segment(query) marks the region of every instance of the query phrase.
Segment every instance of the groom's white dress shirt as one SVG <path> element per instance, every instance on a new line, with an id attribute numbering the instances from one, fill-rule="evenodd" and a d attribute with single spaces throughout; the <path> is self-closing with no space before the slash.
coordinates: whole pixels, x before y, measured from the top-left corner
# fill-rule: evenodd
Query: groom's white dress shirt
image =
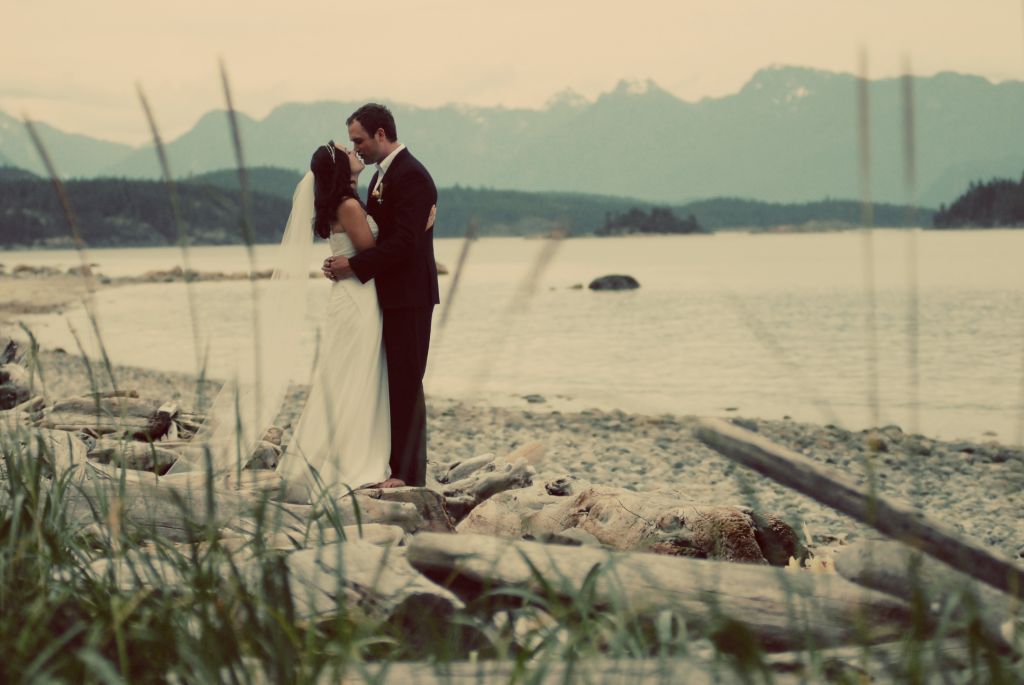
<path id="1" fill-rule="evenodd" d="M 386 158 L 377 164 L 378 173 L 377 184 L 379 185 L 382 181 L 389 167 L 399 153 L 407 147 L 403 144 L 399 144 Z"/>

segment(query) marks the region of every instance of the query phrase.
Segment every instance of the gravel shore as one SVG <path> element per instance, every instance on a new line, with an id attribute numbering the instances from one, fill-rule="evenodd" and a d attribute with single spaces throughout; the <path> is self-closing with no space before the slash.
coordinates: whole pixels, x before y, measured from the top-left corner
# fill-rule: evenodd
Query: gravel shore
<path id="1" fill-rule="evenodd" d="M 815 543 L 823 548 L 875 533 L 851 519 L 737 465 L 704 446 L 692 436 L 697 417 L 665 415 L 653 416 L 591 410 L 564 413 L 543 409 L 544 403 L 531 404 L 529 409 L 473 405 L 455 400 L 428 398 L 429 455 L 432 463 L 444 464 L 489 452 L 503 454 L 526 442 L 541 441 L 547 448 L 546 458 L 538 467 L 538 479 L 547 480 L 567 475 L 596 484 L 616 485 L 640 491 L 666 488 L 678 491 L 693 501 L 723 504 L 744 504 L 782 513 L 790 522 L 804 527 Z M 788 421 L 733 418 L 737 423 L 772 440 L 843 471 L 863 484 L 868 461 L 877 475 L 877 491 L 887 496 L 901 498 L 981 543 L 1015 557 L 1024 550 L 1024 450 L 995 443 L 947 442 L 906 434 L 894 425 L 857 433 L 836 427 Z M 197 384 L 192 376 L 119 366 L 113 370 L 119 389 L 134 389 L 144 396 L 178 400 L 185 409 L 195 407 Z M 87 371 L 81 357 L 46 350 L 39 355 L 46 391 L 50 397 L 66 397 L 90 390 Z M 294 421 L 301 410 L 306 388 L 296 387 L 281 412 L 279 423 Z M 93 365 L 93 376 L 109 388 L 109 374 Z M 207 381 L 202 389 L 208 397 L 218 384 Z"/>

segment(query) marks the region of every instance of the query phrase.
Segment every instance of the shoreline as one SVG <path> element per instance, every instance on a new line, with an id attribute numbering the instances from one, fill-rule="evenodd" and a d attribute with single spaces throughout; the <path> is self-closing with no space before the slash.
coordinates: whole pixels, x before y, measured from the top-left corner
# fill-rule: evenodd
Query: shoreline
<path id="1" fill-rule="evenodd" d="M 698 417 L 667 414 L 639 414 L 591 409 L 562 412 L 541 404 L 515 408 L 428 396 L 428 451 L 431 468 L 487 453 L 505 454 L 534 440 L 546 446 L 546 456 L 537 467 L 536 484 L 567 476 L 598 485 L 613 485 L 639 491 L 666 490 L 678 493 L 681 499 L 712 504 L 740 504 L 779 513 L 808 537 L 821 550 L 879 534 L 833 510 L 731 462 L 697 441 L 692 432 Z M 906 501 L 978 542 L 1014 557 L 1024 556 L 1024 521 L 1019 513 L 1024 507 L 1024 449 L 995 442 L 947 441 L 907 434 L 894 425 L 856 432 L 821 424 L 731 416 L 733 422 L 843 472 L 861 484 L 865 483 L 865 463 L 877 474 L 876 486 L 881 494 Z M 181 402 L 183 408 L 194 408 L 198 381 L 192 375 L 116 365 L 113 370 L 118 388 L 136 390 L 141 396 Z M 82 357 L 58 351 L 39 351 L 40 368 L 48 397 L 70 397 L 91 390 Z M 292 424 L 301 412 L 308 387 L 293 386 L 277 421 Z M 209 398 L 220 383 L 206 380 L 201 390 Z M 99 370 L 104 390 L 111 385 Z"/>
<path id="2" fill-rule="evenodd" d="M 43 266 L 16 265 L 8 274 L 0 263 L 0 324 L 10 324 L 19 315 L 58 314 L 81 303 L 91 290 L 95 292 L 112 287 L 153 283 L 230 281 L 252 279 L 261 280 L 270 278 L 272 270 L 262 270 L 251 273 L 233 272 L 232 273 L 187 271 L 178 266 L 165 270 L 153 270 L 137 276 L 108 277 L 96 271 L 91 278 L 82 274 L 81 267 L 73 267 L 65 271 Z M 311 279 L 321 275 L 311 272 Z"/>

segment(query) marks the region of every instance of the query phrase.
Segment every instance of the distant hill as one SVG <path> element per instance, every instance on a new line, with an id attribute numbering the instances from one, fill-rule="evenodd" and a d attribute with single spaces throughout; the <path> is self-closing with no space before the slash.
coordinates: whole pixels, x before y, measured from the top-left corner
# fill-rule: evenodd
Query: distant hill
<path id="1" fill-rule="evenodd" d="M 39 177 L 32 173 L 23 169 L 14 166 L 4 165 L 0 165 L 0 182 L 38 179 Z"/>
<path id="2" fill-rule="evenodd" d="M 856 197 L 859 193 L 856 99 L 857 79 L 850 74 L 783 66 L 761 69 L 735 94 L 692 102 L 680 99 L 651 82 L 626 82 L 590 101 L 566 92 L 541 109 L 460 106 L 422 108 L 392 102 L 402 139 L 430 169 L 440 187 L 473 186 L 527 191 L 635 197 L 645 202 L 678 206 L 701 198 L 742 197 L 772 203 L 806 203 L 826 197 Z M 1024 81 L 994 83 L 977 76 L 945 73 L 914 79 L 919 203 L 930 206 L 951 202 L 972 179 L 1008 174 L 1024 167 L 1024 138 L 1019 135 L 1019 118 L 1024 109 Z M 344 120 L 361 102 L 284 103 L 262 119 L 238 116 L 248 163 L 303 171 L 315 146 L 345 134 Z M 898 78 L 871 81 L 872 197 L 881 202 L 904 203 L 900 85 Z M 156 158 L 150 145 L 131 148 L 41 128 L 62 175 L 157 178 Z M 173 172 L 180 177 L 203 174 L 228 166 L 233 158 L 226 116 L 216 111 L 203 115 L 192 129 L 167 144 Z M 0 154 L 16 165 L 38 172 L 39 166 L 18 121 L 0 115 Z"/>
<path id="3" fill-rule="evenodd" d="M 66 187 L 83 240 L 90 246 L 105 247 L 170 245 L 178 243 L 179 233 L 166 187 L 161 182 L 118 179 L 68 181 Z M 73 243 L 50 181 L 42 179 L 0 181 L 0 247 L 69 247 Z M 177 190 L 184 228 L 190 242 L 196 244 L 227 244 L 244 242 L 238 195 L 210 185 L 182 184 Z M 277 242 L 279 238 L 291 204 L 273 195 L 254 193 L 252 197 L 252 228 L 256 242 Z"/>
<path id="4" fill-rule="evenodd" d="M 801 204 L 776 204 L 725 197 L 672 207 L 630 198 L 564 193 L 537 193 L 456 187 L 439 189 L 439 207 L 435 235 L 442 237 L 462 236 L 472 221 L 481 235 L 543 235 L 556 228 L 568 229 L 573 235 L 589 235 L 608 225 L 610 217 L 666 209 L 682 220 L 692 215 L 702 229 L 799 227 L 803 225 L 834 227 L 857 225 L 861 210 L 858 202 L 833 200 Z M 165 245 L 175 243 L 178 235 L 165 186 L 161 182 L 118 179 L 68 181 L 67 187 L 86 242 L 93 246 Z M 24 170 L 0 167 L 0 246 L 65 246 L 71 243 L 50 183 Z M 184 179 L 177 186 L 189 241 L 206 245 L 242 242 L 237 172 L 233 170 L 223 170 Z M 254 231 L 258 242 L 277 242 L 286 221 L 299 174 L 285 169 L 266 167 L 248 170 L 253 196 Z M 910 212 L 900 206 L 876 205 L 876 225 L 895 226 L 930 223 L 932 210 L 920 209 Z"/>
<path id="5" fill-rule="evenodd" d="M 104 169 L 121 163 L 136 150 L 132 146 L 102 140 L 82 135 L 65 133 L 45 123 L 35 122 L 38 132 L 59 174 L 64 178 L 96 177 Z M 30 139 L 23 121 L 0 112 L 0 159 L 2 163 L 42 174 L 44 170 L 37 151 Z"/>
<path id="6" fill-rule="evenodd" d="M 276 196 L 291 201 L 296 185 L 303 176 L 296 171 L 275 167 L 264 166 L 246 169 L 250 191 Z M 182 179 L 182 183 L 214 186 L 237 192 L 241 189 L 237 169 L 221 169 L 214 171 L 195 175 Z"/>
<path id="7" fill-rule="evenodd" d="M 967 190 L 948 207 L 943 205 L 934 217 L 935 228 L 971 228 L 1024 227 L 1024 175 L 1020 181 L 1008 179 L 996 179 L 986 182 L 971 183 Z"/>
<path id="8" fill-rule="evenodd" d="M 605 224 L 608 215 L 625 213 L 632 209 L 649 210 L 656 207 L 667 207 L 680 217 L 694 215 L 705 229 L 797 227 L 809 223 L 825 223 L 854 226 L 861 222 L 861 205 L 858 201 L 832 199 L 806 203 L 772 203 L 732 197 L 718 198 L 674 205 L 629 198 L 572 193 L 536 193 L 455 186 L 451 188 L 439 188 L 438 236 L 462 235 L 470 221 L 474 221 L 482 235 L 528 235 L 547 232 L 556 227 L 566 228 L 577 234 L 589 234 Z M 300 173 L 272 167 L 262 167 L 249 170 L 251 188 L 289 200 L 300 177 Z M 875 224 L 881 226 L 929 225 L 934 210 L 918 207 L 910 211 L 902 205 L 880 204 L 874 206 Z M 237 191 L 238 179 L 236 170 L 222 170 L 189 178 L 188 182 L 206 183 Z"/>

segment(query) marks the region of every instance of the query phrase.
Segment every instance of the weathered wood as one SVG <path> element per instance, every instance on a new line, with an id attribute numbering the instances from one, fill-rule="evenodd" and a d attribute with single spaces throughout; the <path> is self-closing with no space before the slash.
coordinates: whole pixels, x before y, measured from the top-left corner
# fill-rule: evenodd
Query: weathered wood
<path id="1" fill-rule="evenodd" d="M 817 463 L 802 455 L 772 442 L 761 436 L 721 420 L 703 418 L 695 431 L 697 437 L 718 452 L 814 499 L 875 528 L 888 536 L 915 547 L 955 568 L 1000 590 L 1020 597 L 1024 596 L 1024 570 L 1007 557 L 963 538 L 957 532 L 908 505 L 883 497 L 867 488 L 860 488 L 841 472 Z"/>
<path id="2" fill-rule="evenodd" d="M 504 457 L 499 458 L 493 453 L 486 453 L 466 460 L 453 462 L 438 476 L 438 482 L 442 484 L 451 484 L 469 477 L 481 469 L 495 470 L 495 464 L 512 464 L 523 458 L 528 464 L 535 466 L 541 462 L 546 452 L 545 446 L 539 442 L 531 442 L 520 446 Z"/>
<path id="3" fill-rule="evenodd" d="M 137 390 L 133 389 L 119 389 L 121 390 L 105 391 L 98 391 L 85 393 L 82 397 L 99 398 L 117 398 L 121 397 L 130 398 L 138 398 L 139 394 Z"/>
<path id="4" fill-rule="evenodd" d="M 38 427 L 75 432 L 89 429 L 99 435 L 115 434 L 130 438 L 136 434 L 148 431 L 151 426 L 151 420 L 145 417 L 129 416 L 124 417 L 101 414 L 74 413 L 59 411 L 52 411 L 45 414 L 34 423 Z"/>
<path id="5" fill-rule="evenodd" d="M 9 432 L 30 427 L 32 423 L 31 415 L 26 412 L 22 411 L 16 409 L 4 410 L 0 411 L 0 432 Z"/>
<path id="6" fill-rule="evenodd" d="M 438 664 L 419 662 L 400 662 L 380 666 L 370 665 L 364 673 L 346 671 L 341 682 L 357 685 L 502 685 L 525 682 L 535 685 L 564 685 L 568 683 L 584 685 L 733 685 L 743 682 L 727 661 L 696 657 L 685 657 L 669 659 L 619 659 L 589 657 L 571 662 L 553 659 L 524 664 L 516 661 L 460 661 Z M 777 685 L 801 685 L 809 681 L 796 674 L 782 673 L 773 676 L 771 682 Z M 316 681 L 322 685 L 340 681 L 330 674 Z"/>
<path id="7" fill-rule="evenodd" d="M 612 552 L 588 547 L 569 547 L 531 542 L 502 540 L 486 536 L 419 533 L 410 540 L 408 558 L 416 568 L 436 578 L 453 578 L 452 589 L 473 597 L 483 588 L 524 587 L 543 593 L 552 591 L 567 598 L 580 590 L 593 568 L 598 574 L 592 591 L 596 604 L 623 612 L 626 618 L 654 621 L 667 609 L 680 613 L 689 627 L 711 635 L 733 622 L 744 626 L 765 648 L 777 650 L 856 643 L 865 644 L 898 639 L 911 623 L 908 606 L 895 597 L 860 587 L 834 574 L 793 571 L 760 566 L 637 553 Z M 546 580 L 547 589 L 538 582 L 538 575 Z"/>
<path id="8" fill-rule="evenodd" d="M 494 461 L 496 455 L 492 453 L 487 453 L 465 460 L 452 463 L 447 470 L 438 479 L 439 483 L 447 484 L 460 480 L 469 476 L 474 472 L 479 469 Z"/>
<path id="9" fill-rule="evenodd" d="M 402 487 L 400 488 L 364 488 L 356 491 L 359 495 L 381 501 L 396 502 L 405 502 L 415 505 L 419 512 L 422 523 L 420 530 L 439 532 L 451 532 L 455 530 L 453 523 L 447 512 L 444 498 L 440 493 L 424 487 Z"/>
<path id="10" fill-rule="evenodd" d="M 372 620 L 400 621 L 412 629 L 417 623 L 440 628 L 464 603 L 450 591 L 429 580 L 413 568 L 406 559 L 405 548 L 376 546 L 362 541 L 354 540 L 290 554 L 287 561 L 291 591 L 300 619 L 318 622 L 333 618 L 339 610 L 339 599 L 343 596 L 347 604 L 359 608 Z M 413 631 L 409 639 L 417 639 Z"/>
<path id="11" fill-rule="evenodd" d="M 30 399 L 31 373 L 23 366 L 14 362 L 10 363 L 0 364 L 0 410 L 11 409 Z"/>
<path id="12" fill-rule="evenodd" d="M 909 602 L 920 597 L 926 610 L 945 611 L 943 599 L 953 594 L 962 595 L 954 610 L 954 616 L 980 620 L 984 633 L 989 640 L 1006 648 L 1014 648 L 1024 636 L 1024 613 L 1020 602 L 976 580 L 901 543 L 889 540 L 868 540 L 840 548 L 835 556 L 835 569 L 842 576 L 860 585 L 891 594 Z"/>
<path id="13" fill-rule="evenodd" d="M 450 504 L 449 509 L 455 520 L 460 520 L 482 502 L 499 493 L 508 490 L 526 487 L 532 484 L 532 478 L 536 471 L 526 458 L 519 457 L 512 461 L 501 458 L 496 458 L 477 468 L 467 477 L 448 484 L 443 487 L 443 494 Z"/>
<path id="14" fill-rule="evenodd" d="M 298 538 L 288 533 L 276 533 L 268 537 L 266 544 L 269 549 L 293 550 L 297 548 L 317 547 L 337 542 L 359 540 L 379 546 L 389 547 L 401 545 L 409 534 L 398 526 L 372 523 L 361 525 L 348 525 L 342 527 L 340 533 L 336 528 L 324 526 L 319 527 L 304 538 Z"/>
<path id="15" fill-rule="evenodd" d="M 564 535 L 566 531 L 582 530 L 604 545 L 617 550 L 646 551 L 677 556 L 786 565 L 791 557 L 804 558 L 806 554 L 792 528 L 773 514 L 757 514 L 748 508 L 688 502 L 682 493 L 671 491 L 637 492 L 621 488 L 572 483 L 573 495 L 563 496 L 550 495 L 550 484 L 539 484 L 527 489 L 510 491 L 492 498 L 475 509 L 458 526 L 459 533 L 474 533 L 516 538 L 526 536 L 544 539 Z"/>
<path id="16" fill-rule="evenodd" d="M 11 363 L 21 363 L 25 352 L 29 347 L 28 341 L 20 339 L 15 339 L 11 337 L 9 331 L 0 331 L 0 365 Z"/>
<path id="17" fill-rule="evenodd" d="M 406 559 L 404 549 L 392 546 L 383 547 L 361 540 L 354 539 L 289 554 L 285 559 L 289 589 L 297 621 L 317 623 L 331 621 L 341 609 L 350 614 L 355 610 L 371 621 L 394 621 L 413 629 L 417 622 L 440 626 L 464 604 L 450 591 L 429 580 L 413 568 Z M 120 558 L 94 561 L 90 568 L 99 575 L 111 575 L 118 588 L 129 591 L 141 588 L 172 593 L 183 590 L 189 581 L 184 560 L 133 551 Z M 256 559 L 235 564 L 239 577 L 255 592 L 262 592 L 261 566 Z M 233 569 L 225 564 L 223 578 L 234 577 Z M 410 629 L 410 639 L 415 641 L 416 635 Z"/>
<path id="18" fill-rule="evenodd" d="M 41 395 L 36 395 L 13 408 L 14 410 L 33 414 L 42 411 L 46 405 L 46 399 Z"/>
<path id="19" fill-rule="evenodd" d="M 277 464 L 282 452 L 281 447 L 265 440 L 261 440 L 256 443 L 243 469 L 258 470 L 273 469 Z"/>
<path id="20" fill-rule="evenodd" d="M 152 481 L 128 481 L 121 483 L 114 479 L 89 479 L 68 488 L 64 494 L 65 514 L 71 527 L 87 527 L 96 524 L 124 529 L 146 538 L 161 537 L 177 541 L 187 541 L 202 538 L 204 527 L 216 530 L 230 526 L 247 528 L 244 521 L 252 512 L 252 501 L 236 494 L 217 491 L 207 493 L 204 489 L 161 484 L 154 475 Z"/>
<path id="21" fill-rule="evenodd" d="M 104 525 L 114 521 L 145 537 L 159 536 L 178 541 L 192 540 L 203 528 L 216 530 L 227 529 L 251 534 L 261 528 L 265 533 L 284 532 L 304 539 L 311 526 L 331 525 L 334 520 L 339 525 L 382 523 L 397 525 L 408 531 L 416 530 L 422 523 L 416 507 L 406 503 L 381 501 L 359 496 L 345 498 L 334 503 L 330 518 L 325 518 L 313 507 L 275 502 L 234 489 L 230 482 L 215 480 L 211 492 L 202 474 L 190 473 L 158 478 L 154 475 L 129 479 L 122 485 L 119 475 L 131 473 L 106 467 L 107 471 L 92 471 L 94 476 L 68 488 L 64 496 L 68 521 L 72 526 L 85 527 L 98 523 Z M 263 512 L 262 527 L 255 519 L 259 510 Z M 89 469 L 100 469 L 99 465 L 90 464 Z"/>
<path id="22" fill-rule="evenodd" d="M 55 430 L 24 427 L 5 433 L 7 448 L 18 454 L 12 455 L 39 461 L 43 464 L 51 477 L 62 478 L 71 471 L 74 479 L 83 477 L 79 467 L 88 463 L 88 448 L 83 441 L 71 433 Z"/>
<path id="23" fill-rule="evenodd" d="M 149 418 L 155 415 L 161 408 L 161 401 L 157 399 L 142 398 L 130 396 L 108 396 L 98 397 L 94 395 L 86 395 L 55 401 L 50 408 L 51 412 L 92 415 L 99 414 L 107 416 L 120 417 Z"/>
<path id="24" fill-rule="evenodd" d="M 180 457 L 177 452 L 165 448 L 159 443 L 145 443 L 138 441 L 113 440 L 104 438 L 97 441 L 95 445 L 88 453 L 89 458 L 105 464 L 112 464 L 126 468 L 162 473 Z"/>
<path id="25" fill-rule="evenodd" d="M 959 642 L 937 644 L 923 642 L 912 645 L 903 641 L 866 648 L 843 647 L 803 652 L 770 653 L 764 657 L 765 671 L 759 672 L 751 662 L 741 666 L 726 656 L 692 654 L 684 657 L 632 659 L 628 658 L 590 657 L 576 661 L 540 660 L 525 665 L 518 661 L 453 661 L 442 664 L 422 662 L 402 662 L 368 667 L 365 671 L 323 675 L 317 682 L 326 684 L 342 680 L 346 683 L 382 685 L 504 685 L 515 682 L 528 682 L 537 685 L 563 685 L 567 683 L 615 685 L 727 685 L 768 682 L 778 685 L 843 682 L 856 683 L 887 683 L 916 682 L 922 685 L 946 685 L 953 674 L 962 672 L 976 677 L 962 682 L 987 682 L 988 669 L 982 663 L 970 668 L 970 649 Z M 906 655 L 911 648 L 918 653 L 916 674 L 908 672 Z"/>

